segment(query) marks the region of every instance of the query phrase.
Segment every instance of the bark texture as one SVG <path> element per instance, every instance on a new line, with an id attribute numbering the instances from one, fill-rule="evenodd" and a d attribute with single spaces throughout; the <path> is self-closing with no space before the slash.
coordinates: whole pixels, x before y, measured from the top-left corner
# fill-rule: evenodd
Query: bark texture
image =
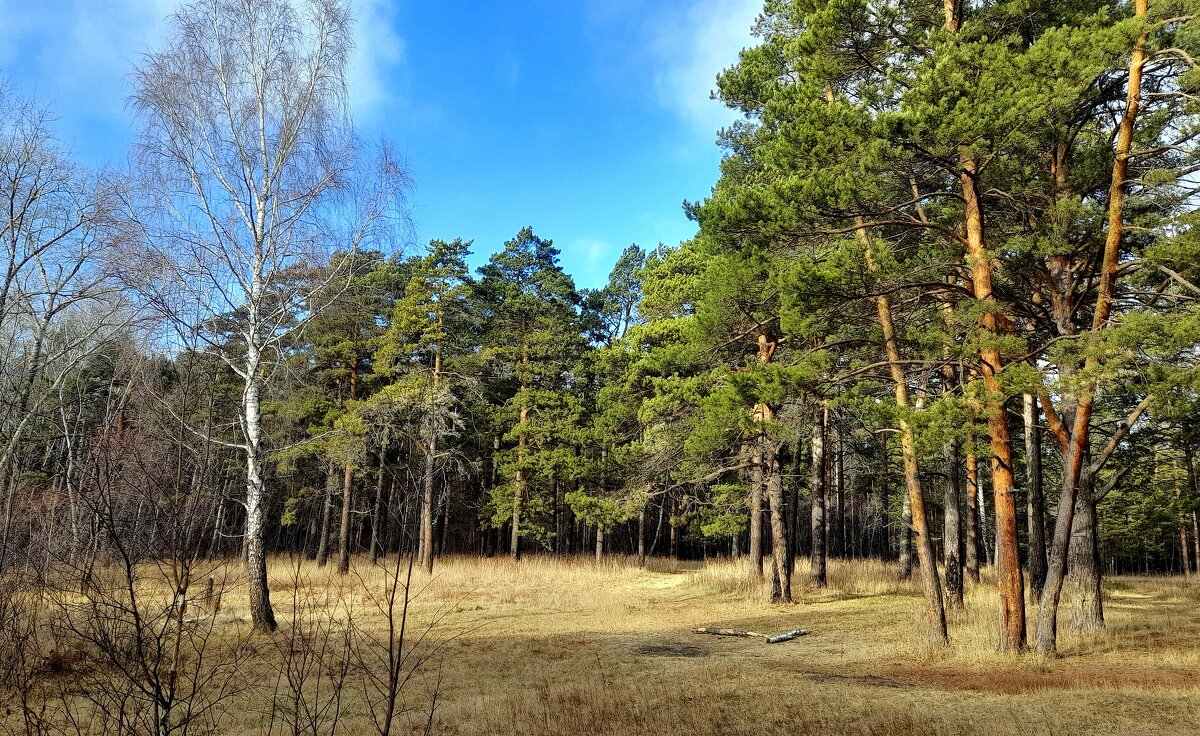
<path id="1" fill-rule="evenodd" d="M 256 372 L 258 365 L 258 355 L 252 347 L 249 351 L 254 370 L 248 370 L 243 393 L 243 414 L 245 418 L 247 481 L 245 543 L 251 618 L 253 628 L 264 631 L 274 631 L 277 626 L 270 598 L 267 573 L 265 540 L 266 503 L 261 463 L 261 420 L 259 378 Z"/>
<path id="2" fill-rule="evenodd" d="M 1097 509 L 1089 483 L 1077 493 L 1068 558 L 1068 572 L 1066 584 L 1071 603 L 1070 614 L 1070 625 L 1072 630 L 1079 633 L 1093 632 L 1104 628 L 1104 617 L 1101 584 L 1101 567 L 1097 531 Z"/>
<path id="3" fill-rule="evenodd" d="M 1044 497 L 1041 448 L 1041 430 L 1039 425 L 1036 398 L 1027 393 L 1023 398 L 1023 417 L 1025 432 L 1025 445 L 1027 485 L 1028 566 L 1031 597 L 1039 598 L 1044 587 L 1047 567 L 1046 550 Z"/>
<path id="4" fill-rule="evenodd" d="M 382 554 L 387 543 L 386 525 L 387 493 L 387 486 L 385 482 L 387 450 L 389 442 L 389 429 L 385 427 L 379 449 L 379 460 L 376 470 L 374 496 L 374 504 L 372 516 L 370 551 L 370 560 L 372 564 L 376 563 Z"/>
<path id="5" fill-rule="evenodd" d="M 751 564 L 751 573 L 756 577 L 763 577 L 763 543 L 762 506 L 764 471 L 764 454 L 761 440 L 755 440 L 752 451 L 750 475 L 750 492 L 748 497 L 749 515 L 749 553 Z"/>
<path id="6" fill-rule="evenodd" d="M 777 447 L 772 446 L 769 451 L 770 459 L 767 468 L 766 490 L 770 509 L 770 518 L 772 539 L 773 579 L 772 602 L 793 603 L 791 584 L 791 573 L 788 561 L 788 540 L 785 517 L 783 485 Z"/>
<path id="7" fill-rule="evenodd" d="M 965 567 L 967 575 L 973 583 L 980 583 L 979 558 L 979 520 L 978 497 L 976 491 L 978 483 L 978 463 L 976 455 L 972 452 L 968 452 L 965 459 L 965 465 L 967 484 L 965 491 L 966 509 L 965 540 Z M 968 444 L 973 443 L 973 435 L 968 431 Z"/>
<path id="8" fill-rule="evenodd" d="M 318 567 L 324 567 L 328 562 L 331 546 L 330 531 L 332 520 L 332 515 L 334 491 L 338 482 L 336 467 L 331 461 L 327 466 L 325 491 L 320 519 L 321 527 L 319 531 L 316 561 Z"/>
<path id="9" fill-rule="evenodd" d="M 948 607 L 956 609 L 962 608 L 964 602 L 963 557 L 963 544 L 961 510 L 962 482 L 960 468 L 960 455 L 958 442 L 952 440 L 944 446 L 943 451 L 947 474 L 945 483 L 943 529 L 944 563 L 944 573 L 946 584 L 946 598 Z"/>
<path id="10" fill-rule="evenodd" d="M 811 444 L 812 465 L 810 486 L 811 490 L 811 543 L 810 566 L 810 585 L 814 587 L 824 587 L 827 583 L 825 532 L 825 466 L 826 462 L 824 446 L 826 413 L 824 406 L 818 403 L 814 405 Z"/>
<path id="11" fill-rule="evenodd" d="M 436 462 L 436 454 L 438 450 L 438 441 L 436 435 L 430 435 L 427 440 L 426 453 L 423 460 L 421 523 L 419 550 L 420 566 L 428 573 L 432 573 L 434 560 L 433 539 L 434 495 L 434 486 Z M 516 516 L 514 516 L 514 526 L 516 523 Z"/>
<path id="12" fill-rule="evenodd" d="M 342 501 L 339 535 L 339 563 L 338 572 L 343 575 L 348 573 L 351 548 L 351 533 L 350 526 L 353 501 L 353 464 L 346 463 L 343 470 Z"/>

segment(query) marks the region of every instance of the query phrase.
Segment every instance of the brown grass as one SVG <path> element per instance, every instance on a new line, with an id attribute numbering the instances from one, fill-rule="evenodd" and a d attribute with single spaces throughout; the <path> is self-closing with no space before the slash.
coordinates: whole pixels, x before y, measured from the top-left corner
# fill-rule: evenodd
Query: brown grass
<path id="1" fill-rule="evenodd" d="M 875 561 L 831 561 L 828 589 L 804 588 L 806 561 L 798 561 L 797 605 L 768 605 L 766 583 L 752 582 L 745 562 L 717 561 L 676 565 L 659 561 L 644 571 L 630 561 L 530 557 L 520 562 L 462 557 L 439 560 L 432 579 L 416 573 L 411 623 L 438 652 L 405 694 L 410 710 L 399 733 L 420 732 L 431 692 L 439 690 L 434 732 L 448 734 L 957 734 L 1186 734 L 1200 731 L 1200 584 L 1180 578 L 1124 577 L 1107 584 L 1107 631 L 1090 637 L 1061 636 L 1062 657 L 1051 660 L 997 654 L 994 647 L 997 607 L 990 579 L 970 589 L 964 611 L 951 613 L 951 649 L 927 651 L 914 631 L 922 622 L 915 583 L 897 581 L 893 566 Z M 379 632 L 384 623 L 371 598 L 386 582 L 382 571 L 359 560 L 350 576 L 278 559 L 270 573 L 283 636 L 293 596 Z M 810 635 L 777 646 L 750 639 L 695 635 L 697 626 L 720 626 L 765 631 L 806 628 Z M 228 709 L 226 732 L 257 733 L 261 705 L 247 702 Z M 228 591 L 220 621 L 232 632 L 245 629 L 244 589 Z M 343 733 L 370 733 L 355 691 L 348 693 Z M 260 647 L 246 674 L 251 681 L 274 677 L 273 647 Z"/>

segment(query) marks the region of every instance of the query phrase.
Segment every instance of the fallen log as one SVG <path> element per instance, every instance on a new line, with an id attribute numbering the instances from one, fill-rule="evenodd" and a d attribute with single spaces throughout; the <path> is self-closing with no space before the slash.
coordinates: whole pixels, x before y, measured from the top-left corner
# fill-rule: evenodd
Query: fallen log
<path id="1" fill-rule="evenodd" d="M 695 633 L 702 634 L 708 634 L 722 636 L 749 637 L 765 637 L 769 635 L 754 632 L 735 629 L 730 629 L 705 627 L 695 629 Z"/>
<path id="2" fill-rule="evenodd" d="M 732 629 L 708 627 L 702 627 L 694 630 L 695 633 L 722 636 L 761 638 L 770 644 L 785 642 L 807 634 L 808 630 L 796 629 L 774 635 L 736 629 Z"/>

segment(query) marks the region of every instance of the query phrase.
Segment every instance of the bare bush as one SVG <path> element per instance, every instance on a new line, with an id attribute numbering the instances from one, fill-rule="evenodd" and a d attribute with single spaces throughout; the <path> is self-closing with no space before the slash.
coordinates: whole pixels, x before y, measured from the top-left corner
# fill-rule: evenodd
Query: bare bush
<path id="1" fill-rule="evenodd" d="M 421 626 L 411 619 L 410 606 L 421 591 L 413 589 L 414 550 L 407 555 L 398 552 L 390 561 L 380 560 L 371 568 L 381 574 L 381 584 L 363 583 L 365 601 L 379 615 L 371 617 L 382 622 L 382 630 L 378 632 L 364 626 L 356 628 L 355 656 L 363 677 L 362 686 L 371 724 L 380 736 L 391 736 L 400 715 L 422 714 L 424 733 L 430 734 L 441 688 L 440 672 L 433 685 L 416 698 L 410 696 L 415 679 L 429 671 L 431 662 L 440 656 L 450 638 L 434 639 L 433 634 L 452 607 L 443 607 Z"/>
<path id="2" fill-rule="evenodd" d="M 339 599 L 331 603 L 301 595 L 301 590 L 309 587 L 310 580 L 302 573 L 300 558 L 296 557 L 292 564 L 291 615 L 273 641 L 280 663 L 268 714 L 268 734 L 281 733 L 298 736 L 336 733 L 342 714 L 343 695 L 352 663 L 354 611 L 348 600 Z"/>
<path id="3" fill-rule="evenodd" d="M 216 601 L 229 584 L 229 567 L 203 558 L 210 512 L 205 495 L 190 485 L 203 472 L 180 473 L 160 456 L 147 454 L 156 444 L 130 430 L 110 433 L 97 442 L 89 458 L 85 484 L 79 489 L 83 504 L 98 526 L 95 554 L 74 564 L 64 560 L 46 571 L 44 604 L 52 614 L 48 624 L 55 651 L 69 669 L 71 678 L 43 681 L 38 697 L 44 706 L 38 730 L 84 733 L 179 734 L 216 732 L 224 704 L 245 685 L 239 666 L 254 652 L 247 627 L 222 626 Z"/>

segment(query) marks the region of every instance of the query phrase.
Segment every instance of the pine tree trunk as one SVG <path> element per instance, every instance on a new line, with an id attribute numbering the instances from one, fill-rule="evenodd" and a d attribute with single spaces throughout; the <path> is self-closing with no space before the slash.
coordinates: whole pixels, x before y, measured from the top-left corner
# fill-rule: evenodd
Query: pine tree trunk
<path id="1" fill-rule="evenodd" d="M 756 578 L 761 578 L 763 574 L 763 558 L 762 497 L 764 473 L 763 468 L 763 451 L 761 438 L 757 438 L 754 444 L 751 455 L 750 482 L 750 492 L 748 497 L 749 513 L 749 552 L 751 567 L 751 575 Z"/>
<path id="2" fill-rule="evenodd" d="M 904 508 L 907 517 L 904 529 L 905 539 L 901 559 L 901 578 L 911 575 L 911 557 L 908 551 L 910 531 L 916 536 L 916 548 L 920 564 L 928 624 L 927 636 L 932 646 L 944 646 L 948 643 L 944 605 L 933 542 L 930 536 L 923 494 L 920 482 L 915 433 L 907 418 L 902 413 L 899 419 L 900 438 L 906 491 Z M 875 298 L 878 320 L 883 333 L 884 349 L 893 383 L 896 404 L 903 411 L 910 407 L 907 376 L 902 365 L 898 341 L 888 299 L 882 295 Z M 859 242 L 864 246 L 866 263 L 869 271 L 876 272 L 870 239 L 864 228 L 859 228 L 856 232 Z M 839 457 L 839 514 L 842 499 L 841 462 Z M 839 433 L 839 456 L 841 441 Z"/>
<path id="3" fill-rule="evenodd" d="M 406 495 L 398 492 L 398 480 L 394 474 L 390 474 L 388 481 L 388 489 L 387 493 L 388 505 L 388 510 L 386 514 L 386 538 L 395 542 L 391 546 L 398 550 L 403 550 L 405 544 L 404 529 L 404 515 L 402 507 L 404 503 L 402 496 Z"/>
<path id="4" fill-rule="evenodd" d="M 943 451 L 947 472 L 944 497 L 944 515 L 943 538 L 947 606 L 956 609 L 962 608 L 964 603 L 963 554 L 962 526 L 960 513 L 962 489 L 960 467 L 960 455 L 958 441 L 952 440 L 944 445 Z"/>
<path id="5" fill-rule="evenodd" d="M 450 530 L 451 509 L 453 497 L 453 484 L 447 479 L 443 501 L 440 535 L 441 540 L 435 555 L 440 556 L 447 554 Z"/>
<path id="6" fill-rule="evenodd" d="M 1197 574 L 1200 575 L 1200 515 L 1194 505 L 1200 497 L 1200 490 L 1198 486 L 1192 446 L 1186 440 L 1183 444 L 1183 453 L 1185 464 L 1188 490 L 1193 507 L 1190 514 L 1193 546 L 1193 558 Z"/>
<path id="7" fill-rule="evenodd" d="M 646 515 L 647 509 L 645 504 L 641 508 L 638 519 L 638 533 L 637 547 L 639 563 L 639 567 L 645 568 L 646 564 Z"/>
<path id="8" fill-rule="evenodd" d="M 563 505 L 561 497 L 561 490 L 556 475 L 552 473 L 551 481 L 552 514 L 554 522 L 553 552 L 557 555 L 563 552 L 563 536 L 562 532 L 563 524 Z"/>
<path id="9" fill-rule="evenodd" d="M 607 497 L 607 448 L 601 448 L 601 459 L 599 479 L 599 494 L 601 498 Z M 596 562 L 599 563 L 602 561 L 604 549 L 604 542 L 606 530 L 603 524 L 598 521 L 596 527 Z"/>
<path id="10" fill-rule="evenodd" d="M 1090 482 L 1079 489 L 1072 524 L 1071 541 L 1068 556 L 1066 585 L 1071 602 L 1071 630 L 1078 633 L 1098 631 L 1104 627 L 1104 620 L 1101 581 L 1101 567 L 1097 534 L 1097 511 Z"/>
<path id="11" fill-rule="evenodd" d="M 1195 562 L 1197 574 L 1200 574 L 1200 514 L 1194 509 L 1191 514 L 1192 527 L 1193 555 Z"/>
<path id="12" fill-rule="evenodd" d="M 434 482 L 439 444 L 439 429 L 437 413 L 442 369 L 442 354 L 440 342 L 433 349 L 433 368 L 430 379 L 430 402 L 429 413 L 425 419 L 425 442 L 427 451 L 424 459 L 422 513 L 421 520 L 421 565 L 427 574 L 432 574 L 435 554 L 434 545 Z M 438 324 L 440 329 L 442 319 L 439 309 Z M 517 524 L 517 517 L 514 511 L 514 529 Z M 522 423 L 524 420 L 524 411 L 522 411 Z"/>
<path id="13" fill-rule="evenodd" d="M 825 453 L 824 448 L 825 426 L 825 409 L 822 403 L 814 404 L 813 423 L 811 445 L 812 464 L 811 473 L 811 534 L 810 585 L 814 587 L 825 587 L 827 582 L 825 532 Z"/>
<path id="14" fill-rule="evenodd" d="M 830 448 L 831 444 L 829 440 L 831 424 L 829 413 L 826 409 L 825 417 L 824 470 L 822 482 L 824 490 L 823 499 L 823 511 L 824 525 L 823 534 L 824 554 L 827 562 L 831 555 L 831 547 L 836 541 L 831 517 L 834 511 L 835 499 L 834 487 L 835 483 L 833 468 L 835 463 Z"/>
<path id="15" fill-rule="evenodd" d="M 1188 535 L 1188 521 L 1185 516 L 1179 520 L 1178 529 L 1181 553 L 1181 561 L 1182 573 L 1185 577 L 1190 576 L 1192 572 L 1190 556 L 1190 551 Z"/>
<path id="16" fill-rule="evenodd" d="M 1089 450 L 1090 422 L 1095 393 L 1094 387 L 1084 387 L 1077 394 L 1071 432 L 1065 438 L 1062 484 L 1052 545 L 1049 553 L 1046 582 L 1039 606 L 1036 648 L 1039 653 L 1046 655 L 1055 653 L 1057 648 L 1057 616 L 1061 591 L 1065 577 L 1073 526 L 1073 514 L 1078 494 L 1083 491 L 1084 459 Z M 1107 230 L 1092 326 L 1093 333 L 1103 328 L 1111 313 L 1119 267 L 1120 245 L 1124 231 L 1123 204 L 1128 188 L 1128 164 L 1132 149 L 1135 122 L 1139 112 L 1141 77 L 1147 57 L 1145 47 L 1149 36 L 1144 31 L 1134 42 L 1130 60 L 1125 110 L 1118 128 L 1109 192 Z M 1148 14 L 1148 0 L 1134 0 L 1135 17 L 1144 22 Z M 1089 354 L 1084 363 L 1085 374 L 1098 366 L 1098 358 Z M 1052 408 L 1045 407 L 1048 415 Z"/>
<path id="17" fill-rule="evenodd" d="M 430 435 L 428 439 L 429 444 L 424 458 L 422 480 L 422 496 L 419 564 L 427 573 L 432 574 L 434 557 L 433 543 L 434 497 L 434 483 L 437 447 L 437 437 Z"/>
<path id="18" fill-rule="evenodd" d="M 672 559 L 679 560 L 678 532 L 674 522 L 674 518 L 677 512 L 677 501 L 673 496 L 669 499 L 670 511 L 670 517 L 668 525 L 669 529 L 669 553 Z"/>
<path id="19" fill-rule="evenodd" d="M 965 491 L 966 501 L 966 543 L 965 558 L 967 575 L 973 583 L 980 583 L 979 558 L 979 528 L 978 497 L 976 491 L 978 484 L 978 465 L 976 455 L 972 452 L 968 452 L 965 461 L 967 484 Z M 973 442 L 973 435 L 968 431 L 968 446 Z"/>
<path id="20" fill-rule="evenodd" d="M 950 609 L 963 609 L 965 582 L 964 577 L 964 528 L 962 515 L 963 505 L 962 458 L 960 439 L 953 438 L 943 446 L 943 458 L 946 469 L 943 503 L 943 548 L 947 605 Z M 960 383 L 960 374 L 952 363 L 954 336 L 958 330 L 955 324 L 953 304 L 947 301 L 940 305 L 947 337 L 944 341 L 942 377 L 944 382 L 944 394 L 949 395 L 955 385 Z M 946 6 L 946 23 L 948 27 L 957 27 L 957 5 Z M 914 179 L 910 184 L 915 198 L 920 194 L 917 184 Z M 958 281 L 958 276 L 949 276 L 949 283 L 953 284 Z M 922 208 L 919 213 L 922 221 L 928 221 Z"/>
<path id="21" fill-rule="evenodd" d="M 937 647 L 948 645 L 947 629 L 942 591 L 936 564 L 936 557 L 933 542 L 929 532 L 928 519 L 919 479 L 914 431 L 905 419 L 900 420 L 902 452 L 905 456 L 905 475 L 907 494 L 912 511 L 912 530 L 915 536 L 915 545 L 920 565 L 928 626 L 927 635 L 930 645 Z"/>
<path id="22" fill-rule="evenodd" d="M 331 546 L 330 532 L 332 521 L 333 497 L 338 481 L 335 463 L 330 462 L 327 466 L 324 500 L 320 516 L 321 527 L 319 532 L 316 562 L 319 567 L 324 567 L 328 562 Z"/>
<path id="23" fill-rule="evenodd" d="M 1188 535 L 1190 521 L 1189 516 L 1183 509 L 1183 485 L 1180 481 L 1178 460 L 1173 460 L 1174 481 L 1174 491 L 1177 507 L 1177 530 L 1180 546 L 1181 573 L 1187 578 L 1191 573 L 1190 549 Z"/>
<path id="24" fill-rule="evenodd" d="M 1041 451 L 1041 430 L 1039 425 L 1036 398 L 1027 393 L 1023 399 L 1023 416 L 1025 432 L 1026 466 L 1028 489 L 1027 515 L 1028 537 L 1028 563 L 1031 595 L 1036 599 L 1040 598 L 1046 576 L 1046 550 L 1044 496 Z"/>
<path id="25" fill-rule="evenodd" d="M 371 530 L 370 555 L 371 564 L 376 564 L 383 552 L 386 542 L 386 529 L 385 510 L 387 506 L 385 476 L 387 448 L 389 441 L 389 428 L 385 426 L 379 450 L 379 461 L 376 471 L 376 480 Z"/>
<path id="26" fill-rule="evenodd" d="M 892 546 L 891 534 L 892 520 L 890 513 L 890 491 L 888 483 L 890 459 L 886 436 L 880 435 L 880 459 L 878 493 L 881 515 L 878 546 L 884 559 L 894 559 L 895 551 Z"/>
<path id="27" fill-rule="evenodd" d="M 791 483 L 791 493 L 785 492 L 785 499 L 787 507 L 787 539 L 788 543 L 787 552 L 787 568 L 789 580 L 795 576 L 795 560 L 799 544 L 799 495 L 795 483 Z M 799 465 L 798 458 L 799 453 L 794 453 L 793 469 L 798 470 Z"/>
<path id="28" fill-rule="evenodd" d="M 1024 588 L 1017 541 L 1017 519 L 1012 471 L 1012 453 L 999 374 L 1004 369 L 999 349 L 987 343 L 980 352 L 980 367 L 986 392 L 984 407 L 992 453 L 992 482 L 996 521 L 997 577 L 1001 608 L 999 647 L 1000 651 L 1021 651 L 1025 644 Z M 966 243 L 966 264 L 970 270 L 973 295 L 980 302 L 995 303 L 992 285 L 992 267 L 986 248 L 977 163 L 965 149 L 959 156 L 959 181 L 964 204 L 964 231 Z M 945 26 L 950 33 L 958 34 L 961 19 L 961 6 L 954 0 L 944 0 Z M 989 334 L 1000 334 L 996 313 L 986 310 L 979 317 L 980 324 Z"/>
<path id="29" fill-rule="evenodd" d="M 845 450 L 840 428 L 836 432 L 837 439 L 836 464 L 836 479 L 838 546 L 837 554 L 842 557 L 847 557 L 847 523 L 845 477 Z"/>
<path id="30" fill-rule="evenodd" d="M 524 426 L 528 423 L 529 410 L 526 394 L 528 387 L 522 382 L 519 389 L 521 400 L 518 421 L 520 432 L 518 440 L 518 468 L 515 475 L 515 483 L 516 487 L 514 493 L 510 554 L 513 560 L 520 560 L 520 520 L 523 504 L 526 494 L 526 480 L 523 465 L 526 458 L 528 442 Z M 529 361 L 529 348 L 528 341 L 524 339 L 522 350 L 522 364 L 527 368 Z"/>
<path id="31" fill-rule="evenodd" d="M 351 513 L 353 506 L 353 466 L 348 460 L 344 465 L 344 471 L 339 542 L 339 574 L 348 574 L 351 549 Z M 353 402 L 357 397 L 357 357 L 351 363 L 349 374 L 349 397 Z"/>
<path id="32" fill-rule="evenodd" d="M 353 496 L 352 492 L 353 484 L 353 465 L 346 462 L 343 473 L 342 502 L 339 535 L 339 565 L 338 572 L 343 575 L 348 573 L 351 548 L 351 540 L 350 527 Z"/>
<path id="33" fill-rule="evenodd" d="M 788 561 L 788 541 L 785 514 L 782 478 L 778 454 L 778 446 L 772 443 L 765 447 L 766 477 L 765 484 L 769 507 L 772 538 L 773 582 L 772 602 L 792 603 L 793 599 L 791 585 L 791 576 Z"/>
<path id="34" fill-rule="evenodd" d="M 511 525 L 510 556 L 515 560 L 520 560 L 520 521 L 525 491 L 524 471 L 518 470 L 515 475 L 516 487 L 514 493 L 512 521 Z"/>

